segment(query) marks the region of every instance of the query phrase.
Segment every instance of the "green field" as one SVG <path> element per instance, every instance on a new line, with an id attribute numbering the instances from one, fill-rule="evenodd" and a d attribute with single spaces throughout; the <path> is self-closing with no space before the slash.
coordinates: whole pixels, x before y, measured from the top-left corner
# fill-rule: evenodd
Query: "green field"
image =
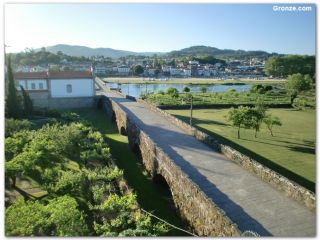
<path id="1" fill-rule="evenodd" d="M 124 177 L 129 185 L 137 194 L 137 200 L 141 207 L 148 211 L 153 213 L 158 216 L 175 225 L 185 229 L 186 225 L 180 219 L 175 211 L 172 200 L 168 195 L 168 190 L 161 185 L 154 183 L 144 170 L 136 155 L 130 150 L 128 143 L 128 138 L 119 134 L 115 123 L 113 123 L 109 117 L 102 111 L 94 109 L 75 110 L 82 118 L 87 120 L 103 134 L 107 137 L 107 141 L 112 155 L 115 159 L 116 165 L 120 168 L 124 170 Z M 184 236 L 185 233 L 171 228 L 167 235 Z"/>
<path id="2" fill-rule="evenodd" d="M 316 175 L 315 140 L 316 140 L 316 114 L 315 110 L 308 110 L 300 111 L 293 109 L 271 109 L 267 111 L 274 116 L 278 116 L 281 120 L 283 125 L 274 127 L 274 137 L 272 137 L 264 125 L 258 135 L 256 139 L 254 136 L 254 130 L 246 129 L 241 129 L 241 139 L 237 139 L 237 132 L 236 128 L 232 127 L 225 117 L 230 109 L 199 109 L 193 111 L 193 121 L 195 126 L 200 129 L 219 139 L 222 142 L 232 146 L 241 152 L 249 156 L 309 189 L 314 190 Z M 167 110 L 168 112 L 189 123 L 190 110 Z"/>

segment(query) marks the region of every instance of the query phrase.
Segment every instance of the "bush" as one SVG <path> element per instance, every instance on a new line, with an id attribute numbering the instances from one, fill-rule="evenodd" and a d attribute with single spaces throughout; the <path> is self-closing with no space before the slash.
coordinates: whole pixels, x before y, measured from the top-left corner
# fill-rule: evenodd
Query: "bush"
<path id="1" fill-rule="evenodd" d="M 80 116 L 78 114 L 71 112 L 63 112 L 61 115 L 61 116 L 65 121 L 70 122 L 75 122 L 80 120 Z"/>
<path id="2" fill-rule="evenodd" d="M 166 90 L 166 94 L 170 95 L 172 98 L 177 98 L 179 95 L 179 93 L 177 89 L 175 88 L 170 87 Z"/>
<path id="3" fill-rule="evenodd" d="M 188 87 L 184 87 L 183 90 L 183 92 L 187 92 L 186 93 L 190 92 L 190 88 Z"/>
<path id="4" fill-rule="evenodd" d="M 5 137 L 7 137 L 11 136 L 15 133 L 23 130 L 27 130 L 30 129 L 31 123 L 30 121 L 26 120 L 19 120 L 11 118 L 7 119 L 6 117 L 5 122 Z"/>
<path id="5" fill-rule="evenodd" d="M 206 93 L 207 91 L 207 87 L 202 86 L 198 89 L 203 93 Z"/>

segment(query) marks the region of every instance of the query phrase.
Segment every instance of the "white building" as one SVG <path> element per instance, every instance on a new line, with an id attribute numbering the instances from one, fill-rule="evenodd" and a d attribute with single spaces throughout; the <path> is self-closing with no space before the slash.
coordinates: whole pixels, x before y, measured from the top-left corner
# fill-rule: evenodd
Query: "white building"
<path id="1" fill-rule="evenodd" d="M 50 96 L 53 98 L 68 97 L 89 97 L 95 95 L 95 85 L 93 77 L 91 72 L 56 72 L 48 74 L 48 79 L 50 88 L 49 89 Z"/>
<path id="2" fill-rule="evenodd" d="M 189 61 L 189 64 L 192 65 L 199 65 L 199 61 L 191 60 L 193 61 Z"/>
<path id="3" fill-rule="evenodd" d="M 87 71 L 83 72 L 68 71 L 64 72 L 41 72 L 15 73 L 14 77 L 17 90 L 21 91 L 21 85 L 29 95 L 36 107 L 62 108 L 75 107 L 81 107 L 88 106 L 89 103 L 93 103 L 93 96 L 95 96 L 95 82 L 91 71 Z"/>
<path id="4" fill-rule="evenodd" d="M 121 65 L 117 67 L 117 70 L 119 74 L 128 75 L 130 71 L 130 68 L 126 65 Z"/>
<path id="5" fill-rule="evenodd" d="M 94 69 L 94 74 L 99 75 L 105 75 L 107 72 L 107 67 L 102 65 L 97 65 L 99 66 L 95 66 Z"/>
<path id="6" fill-rule="evenodd" d="M 191 76 L 191 69 L 189 69 L 185 68 L 184 70 L 183 68 L 184 76 L 189 77 Z"/>

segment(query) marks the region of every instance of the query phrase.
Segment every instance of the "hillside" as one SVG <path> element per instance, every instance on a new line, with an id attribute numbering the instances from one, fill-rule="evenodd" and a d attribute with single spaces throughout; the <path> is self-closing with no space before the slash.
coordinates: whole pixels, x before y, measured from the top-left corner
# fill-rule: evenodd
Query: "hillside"
<path id="1" fill-rule="evenodd" d="M 117 58 L 124 57 L 130 55 L 139 56 L 152 56 L 156 54 L 169 57 L 176 57 L 195 56 L 212 55 L 218 58 L 224 59 L 229 58 L 236 58 L 238 59 L 244 57 L 268 57 L 275 54 L 268 53 L 264 51 L 249 51 L 241 50 L 223 49 L 219 49 L 214 47 L 206 46 L 193 46 L 179 50 L 175 50 L 170 52 L 165 53 L 153 52 L 134 52 L 130 51 L 118 50 L 110 48 L 93 48 L 82 46 L 74 46 L 63 44 L 59 44 L 52 46 L 46 47 L 46 50 L 53 53 L 57 53 L 59 51 L 71 56 L 81 56 L 88 57 L 102 55 L 105 57 Z"/>
<path id="2" fill-rule="evenodd" d="M 114 49 L 110 48 L 93 48 L 82 46 L 75 46 L 63 44 L 60 44 L 52 46 L 46 47 L 46 50 L 53 53 L 57 53 L 59 51 L 71 56 L 76 56 L 80 57 L 81 56 L 88 57 L 102 55 L 105 57 L 116 58 L 124 57 L 130 55 L 140 55 L 151 56 L 156 53 L 154 52 L 147 52 L 141 53 L 129 51 L 119 50 Z"/>
<path id="3" fill-rule="evenodd" d="M 185 48 L 180 50 L 174 51 L 169 52 L 167 56 L 174 57 L 195 56 L 204 55 L 213 55 L 218 58 L 222 58 L 222 59 L 230 57 L 238 58 L 245 57 L 270 57 L 268 56 L 273 55 L 275 54 L 266 53 L 268 52 L 258 50 L 258 51 L 233 50 L 231 49 L 219 49 L 214 47 L 206 46 L 191 46 L 193 47 Z"/>

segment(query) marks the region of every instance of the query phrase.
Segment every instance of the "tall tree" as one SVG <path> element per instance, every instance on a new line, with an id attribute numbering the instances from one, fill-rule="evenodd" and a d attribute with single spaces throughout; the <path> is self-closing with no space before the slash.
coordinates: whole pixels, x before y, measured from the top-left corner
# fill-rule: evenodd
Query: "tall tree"
<path id="1" fill-rule="evenodd" d="M 20 115 L 20 104 L 19 99 L 15 85 L 14 80 L 11 64 L 11 60 L 10 55 L 8 59 L 7 72 L 8 92 L 6 100 L 6 117 L 13 118 L 18 118 Z"/>
<path id="2" fill-rule="evenodd" d="M 250 114 L 249 115 L 250 109 L 249 107 L 245 107 L 241 106 L 237 108 L 231 108 L 229 112 L 228 113 L 228 121 L 232 122 L 232 125 L 238 128 L 237 134 L 238 138 L 239 140 L 240 138 L 240 131 L 241 127 L 247 128 L 251 128 L 252 124 L 252 120 Z"/>
<path id="3" fill-rule="evenodd" d="M 32 115 L 33 111 L 33 103 L 29 95 L 24 89 L 22 86 L 20 86 L 21 88 L 23 99 L 24 113 L 27 117 L 28 116 Z"/>
<path id="4" fill-rule="evenodd" d="M 309 90 L 311 88 L 312 82 L 312 78 L 308 75 L 303 75 L 299 73 L 297 74 L 293 74 L 288 76 L 287 81 L 286 87 L 287 91 L 290 96 L 291 105 L 292 105 L 294 100 L 298 95 L 301 91 Z"/>
<path id="5" fill-rule="evenodd" d="M 282 124 L 282 123 L 279 118 L 275 116 L 275 117 L 270 114 L 267 114 L 263 120 L 263 121 L 266 125 L 272 137 L 273 135 L 274 137 L 273 133 L 272 128 L 273 130 L 273 126 L 281 126 Z"/>
<path id="6" fill-rule="evenodd" d="M 133 72 L 135 75 L 139 75 L 143 73 L 144 71 L 143 67 L 141 65 L 137 65 L 133 67 Z"/>

